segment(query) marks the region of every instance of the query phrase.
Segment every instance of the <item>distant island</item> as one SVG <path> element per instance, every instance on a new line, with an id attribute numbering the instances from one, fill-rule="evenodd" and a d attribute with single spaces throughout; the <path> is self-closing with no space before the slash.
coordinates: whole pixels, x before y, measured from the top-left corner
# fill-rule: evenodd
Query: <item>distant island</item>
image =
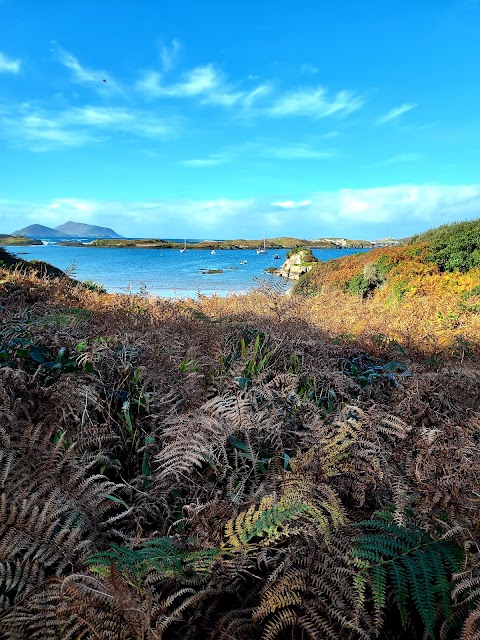
<path id="1" fill-rule="evenodd" d="M 356 248 L 370 248 L 378 245 L 374 242 L 366 240 L 355 240 L 340 238 L 322 238 L 315 240 L 287 237 L 277 237 L 264 240 L 266 248 L 271 250 L 284 249 L 290 249 L 298 247 L 329 249 L 335 248 L 339 249 Z M 77 245 L 93 247 L 126 248 L 177 249 L 183 248 L 183 243 L 158 239 L 97 239 L 85 245 L 70 241 L 65 241 L 60 243 L 68 246 Z M 263 239 L 248 240 L 242 239 L 232 240 L 208 240 L 186 244 L 187 249 L 206 250 L 256 249 L 263 245 Z"/>
<path id="2" fill-rule="evenodd" d="M 60 238 L 64 237 L 101 238 L 123 238 L 118 233 L 109 228 L 77 222 L 69 221 L 54 228 L 38 224 L 33 224 L 13 232 L 10 236 L 18 236 L 30 238 Z"/>

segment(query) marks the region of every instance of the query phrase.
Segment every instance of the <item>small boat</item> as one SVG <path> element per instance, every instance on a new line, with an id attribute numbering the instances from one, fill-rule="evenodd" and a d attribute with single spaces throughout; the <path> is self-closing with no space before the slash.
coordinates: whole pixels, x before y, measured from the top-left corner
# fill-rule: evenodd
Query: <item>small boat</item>
<path id="1" fill-rule="evenodd" d="M 268 252 L 268 250 L 266 248 L 266 235 L 264 238 L 264 243 L 263 248 L 258 248 L 257 251 L 257 255 L 263 254 L 267 254 Z"/>
<path id="2" fill-rule="evenodd" d="M 184 246 L 181 250 L 180 248 L 180 253 L 183 253 L 187 252 L 187 248 L 186 239 L 185 237 Z"/>
<path id="3" fill-rule="evenodd" d="M 240 261 L 241 266 L 242 265 L 247 263 L 249 261 L 245 260 L 241 260 L 243 261 Z"/>
<path id="4" fill-rule="evenodd" d="M 278 254 L 274 254 L 273 258 L 277 260 L 281 258 L 280 257 Z"/>
<path id="5" fill-rule="evenodd" d="M 216 255 L 216 251 L 215 250 L 211 250 L 211 255 Z"/>

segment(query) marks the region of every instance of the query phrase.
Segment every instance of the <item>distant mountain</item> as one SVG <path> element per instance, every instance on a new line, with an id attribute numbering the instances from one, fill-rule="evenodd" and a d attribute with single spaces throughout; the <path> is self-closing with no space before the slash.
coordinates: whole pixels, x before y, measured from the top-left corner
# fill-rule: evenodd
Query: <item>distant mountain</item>
<path id="1" fill-rule="evenodd" d="M 85 237 L 100 238 L 121 238 L 121 236 L 109 228 L 69 221 L 56 227 L 55 230 L 59 232 L 63 236 Z"/>
<path id="2" fill-rule="evenodd" d="M 121 236 L 109 228 L 69 221 L 54 228 L 50 228 L 46 226 L 37 224 L 30 225 L 14 232 L 10 235 L 19 236 L 34 238 L 49 238 L 70 237 L 93 238 L 121 238 Z"/>
<path id="3" fill-rule="evenodd" d="M 37 224 L 33 224 L 19 230 L 15 231 L 10 235 L 15 236 L 20 236 L 34 238 L 50 238 L 61 237 L 62 234 L 55 230 L 46 226 Z"/>

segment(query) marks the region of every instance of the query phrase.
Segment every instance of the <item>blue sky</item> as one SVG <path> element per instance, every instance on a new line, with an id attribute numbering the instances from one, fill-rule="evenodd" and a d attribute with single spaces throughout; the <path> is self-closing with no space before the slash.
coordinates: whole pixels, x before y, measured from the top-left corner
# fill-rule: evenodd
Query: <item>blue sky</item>
<path id="1" fill-rule="evenodd" d="M 284 235 L 308 238 L 336 236 L 371 239 L 388 236 L 401 237 L 450 221 L 480 216 L 480 0 L 274 0 L 135 0 L 0 0 L 0 232 L 9 232 L 35 222 L 51 226 L 72 220 L 112 227 L 125 237 L 249 238 Z"/>

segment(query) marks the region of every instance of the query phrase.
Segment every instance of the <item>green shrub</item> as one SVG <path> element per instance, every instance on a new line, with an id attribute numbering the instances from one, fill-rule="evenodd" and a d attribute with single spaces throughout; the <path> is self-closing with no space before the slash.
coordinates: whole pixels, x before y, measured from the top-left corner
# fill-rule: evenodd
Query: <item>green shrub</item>
<path id="1" fill-rule="evenodd" d="M 95 291 L 99 293 L 106 293 L 107 291 L 104 285 L 100 284 L 93 280 L 89 279 L 83 282 L 84 287 L 92 291 Z"/>
<path id="2" fill-rule="evenodd" d="M 390 259 L 388 255 L 382 255 L 379 259 L 375 264 L 376 270 L 379 277 L 384 278 L 389 271 L 393 268 L 394 264 L 390 262 Z"/>
<path id="3" fill-rule="evenodd" d="M 362 274 L 357 274 L 348 281 L 347 286 L 347 292 L 353 295 L 360 295 L 365 298 L 370 290 L 370 285 L 368 281 L 364 278 Z"/>
<path id="4" fill-rule="evenodd" d="M 310 251 L 310 247 L 303 246 L 297 245 L 299 246 L 294 247 L 288 251 L 286 255 L 286 259 L 287 259 L 297 254 L 302 251 Z"/>
<path id="5" fill-rule="evenodd" d="M 480 285 L 475 287 L 471 290 L 462 294 L 461 297 L 461 308 L 467 311 L 474 313 L 480 313 Z"/>
<path id="6" fill-rule="evenodd" d="M 364 298 L 375 289 L 384 283 L 388 272 L 392 267 L 387 256 L 383 256 L 375 263 L 367 263 L 363 268 L 362 273 L 357 274 L 350 279 L 347 284 L 347 292 L 353 295 L 360 295 Z"/>
<path id="7" fill-rule="evenodd" d="M 402 301 L 406 293 L 409 291 L 410 287 L 407 281 L 403 280 L 396 281 L 391 286 L 389 294 L 388 293 L 387 303 L 397 303 Z"/>
<path id="8" fill-rule="evenodd" d="M 480 266 L 480 218 L 472 221 L 455 223 L 439 227 L 412 238 L 412 243 L 425 242 L 430 243 L 430 249 L 427 255 L 428 260 L 438 265 L 441 271 L 453 272 L 458 271 L 464 273 L 475 267 Z"/>

